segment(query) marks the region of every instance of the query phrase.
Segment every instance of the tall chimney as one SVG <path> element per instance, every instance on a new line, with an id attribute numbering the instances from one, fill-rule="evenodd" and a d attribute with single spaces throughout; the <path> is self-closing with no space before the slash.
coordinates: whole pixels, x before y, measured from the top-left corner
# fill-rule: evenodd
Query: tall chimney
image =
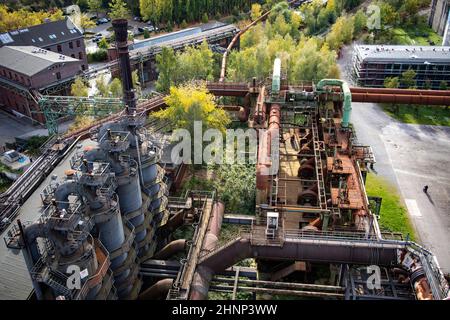
<path id="1" fill-rule="evenodd" d="M 131 68 L 129 55 L 128 44 L 128 32 L 127 28 L 128 22 L 126 19 L 117 19 L 112 21 L 113 28 L 115 33 L 115 38 L 116 46 L 118 53 L 121 76 L 123 89 L 123 98 L 129 114 L 132 114 L 136 109 L 136 99 L 135 92 L 133 88 Z"/>

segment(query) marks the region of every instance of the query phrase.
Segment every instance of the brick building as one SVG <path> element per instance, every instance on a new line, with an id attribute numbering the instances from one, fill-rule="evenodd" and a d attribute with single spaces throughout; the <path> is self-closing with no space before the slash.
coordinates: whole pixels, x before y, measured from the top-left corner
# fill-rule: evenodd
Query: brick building
<path id="1" fill-rule="evenodd" d="M 51 87 L 58 88 L 53 91 L 58 94 L 65 95 L 69 94 L 67 85 L 58 86 L 58 84 L 66 84 L 71 82 L 80 71 L 83 63 L 81 60 L 33 46 L 2 46 L 0 49 L 0 107 L 8 111 L 26 116 L 44 124 L 44 119 L 43 114 L 31 113 L 39 108 L 36 96 L 47 88 Z"/>
<path id="2" fill-rule="evenodd" d="M 17 30 L 15 30 L 0 34 L 0 47 L 7 45 L 8 46 L 33 46 L 77 59 L 82 60 L 81 69 L 86 70 L 88 66 L 83 34 L 73 23 L 67 16 L 65 19 L 57 21 L 49 22 L 34 26 Z"/>

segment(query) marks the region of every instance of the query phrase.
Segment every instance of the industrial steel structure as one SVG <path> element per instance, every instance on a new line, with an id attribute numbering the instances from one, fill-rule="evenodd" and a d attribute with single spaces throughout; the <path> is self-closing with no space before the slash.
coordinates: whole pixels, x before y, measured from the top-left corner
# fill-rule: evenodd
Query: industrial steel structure
<path id="1" fill-rule="evenodd" d="M 370 147 L 358 143 L 351 124 L 352 102 L 389 102 L 450 105 L 450 96 L 441 92 L 358 88 L 351 88 L 341 80 L 327 79 L 314 84 L 291 85 L 281 78 L 281 61 L 276 59 L 271 83 L 262 84 L 208 83 L 208 90 L 218 96 L 242 97 L 243 106 L 237 109 L 240 120 L 261 131 L 256 168 L 256 216 L 224 215 L 225 208 L 215 191 L 189 191 L 181 197 L 170 197 L 169 185 L 176 185 L 183 173 L 182 167 L 162 165 L 162 157 L 166 145 L 158 129 L 165 125 L 153 123 L 146 129 L 146 113 L 166 107 L 162 96 L 138 104 L 132 84 L 126 20 L 114 20 L 114 25 L 124 91 L 125 110 L 111 114 L 94 126 L 48 143 L 47 159 L 59 159 L 60 153 L 77 145 L 82 137 L 91 137 L 94 145 L 76 149 L 70 162 L 71 168 L 64 181 L 54 181 L 42 192 L 43 212 L 37 221 L 29 224 L 20 220 L 5 232 L 5 244 L 11 250 L 23 252 L 34 290 L 34 296 L 39 299 L 207 299 L 209 290 L 230 293 L 234 300 L 239 292 L 333 299 L 445 299 L 449 297 L 449 288 L 433 253 L 415 243 L 381 231 L 364 187 L 367 168 L 376 161 Z M 8 220 L 13 219 L 22 202 L 16 192 L 22 188 L 30 193 L 36 181 L 49 172 L 43 170 L 44 160 L 39 160 L 29 173 L 3 196 L 3 202 L 15 210 Z M 332 275 L 327 285 L 302 280 L 320 265 L 326 265 Z M 239 235 L 224 244 L 219 241 L 223 222 L 244 224 Z M 381 270 L 380 287 L 374 288 L 367 286 L 368 269 L 377 264 Z M 180 226 L 189 226 L 191 231 L 185 239 L 176 239 L 173 234 Z M 241 267 L 236 263 L 248 258 L 255 258 L 257 268 Z M 71 283 L 74 270 L 79 270 L 79 285 Z"/>

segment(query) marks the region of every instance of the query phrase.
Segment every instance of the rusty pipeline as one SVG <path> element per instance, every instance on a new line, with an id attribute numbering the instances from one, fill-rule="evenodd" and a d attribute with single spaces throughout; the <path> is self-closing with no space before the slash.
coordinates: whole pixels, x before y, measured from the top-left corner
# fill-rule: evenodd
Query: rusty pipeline
<path id="1" fill-rule="evenodd" d="M 185 216 L 185 209 L 181 209 L 175 213 L 173 217 L 172 217 L 162 226 L 158 229 L 158 234 L 164 237 L 168 236 L 169 234 L 173 232 L 178 228 L 183 225 Z"/>
<path id="2" fill-rule="evenodd" d="M 257 189 L 262 190 L 266 190 L 269 186 L 269 174 L 272 163 L 271 162 L 271 157 L 272 151 L 271 149 L 272 139 L 278 138 L 280 126 L 281 106 L 278 104 L 272 104 L 269 116 L 269 121 L 268 130 L 263 133 L 259 142 L 258 161 L 256 168 L 256 183 Z"/>
<path id="3" fill-rule="evenodd" d="M 426 95 L 406 94 L 406 91 L 405 94 L 399 94 L 377 93 L 356 93 L 352 94 L 352 98 L 353 102 L 360 102 L 367 103 L 365 102 L 376 103 L 385 103 L 408 104 L 431 105 L 435 105 L 450 106 L 450 95 L 445 96 L 433 95 Z"/>
<path id="4" fill-rule="evenodd" d="M 163 279 L 157 282 L 153 285 L 147 289 L 138 296 L 137 300 L 159 300 L 164 299 L 167 294 L 171 288 L 173 283 L 173 279 L 172 279 L 166 278 L 168 279 Z"/>
<path id="5" fill-rule="evenodd" d="M 222 224 L 225 208 L 223 203 L 217 200 L 213 205 L 210 219 L 208 225 L 207 230 L 208 230 L 205 236 L 202 247 L 202 252 L 207 251 L 205 252 L 211 251 L 215 248 L 217 244 L 220 231 Z M 191 287 L 190 296 L 190 300 L 206 300 L 209 288 L 209 284 L 214 274 L 213 270 L 207 267 L 201 266 L 197 266 L 196 271 L 194 275 Z"/>
<path id="6" fill-rule="evenodd" d="M 186 245 L 187 241 L 184 239 L 178 239 L 171 242 L 165 246 L 159 251 L 154 255 L 152 259 L 163 260 L 169 259 L 171 257 L 180 252 L 182 252 L 186 249 Z"/>
<path id="7" fill-rule="evenodd" d="M 254 121 L 258 124 L 263 124 L 266 120 L 266 106 L 264 101 L 265 97 L 265 86 L 262 86 L 259 93 L 256 104 L 255 110 Z"/>

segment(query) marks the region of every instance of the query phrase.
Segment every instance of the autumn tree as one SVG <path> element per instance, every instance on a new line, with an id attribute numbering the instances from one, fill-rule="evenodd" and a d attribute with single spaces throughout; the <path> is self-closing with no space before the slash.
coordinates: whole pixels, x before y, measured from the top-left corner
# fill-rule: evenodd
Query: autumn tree
<path id="1" fill-rule="evenodd" d="M 43 23 L 46 19 L 50 19 L 51 21 L 55 21 L 63 19 L 63 14 L 62 10 L 58 9 L 52 9 L 45 11 L 39 11 L 33 12 L 22 8 L 16 11 L 9 10 L 7 6 L 3 4 L 0 4 L 0 32 L 5 32 L 22 28 L 29 27 Z"/>
<path id="2" fill-rule="evenodd" d="M 157 112 L 151 115 L 157 119 L 169 120 L 173 129 L 185 129 L 191 135 L 188 137 L 182 136 L 183 142 L 188 143 L 187 150 L 183 149 L 183 153 L 190 151 L 191 155 L 190 159 L 194 158 L 194 150 L 199 146 L 203 153 L 203 137 L 199 137 L 194 135 L 196 128 L 200 127 L 204 133 L 208 129 L 216 129 L 223 133 L 225 132 L 226 126 L 230 123 L 230 119 L 226 111 L 218 107 L 215 102 L 214 96 L 208 92 L 205 85 L 201 84 L 195 84 L 191 83 L 178 87 L 171 87 L 169 95 L 165 97 L 167 108 Z M 190 141 L 183 140 L 190 137 Z M 188 157 L 184 153 L 183 156 Z"/>
<path id="3" fill-rule="evenodd" d="M 191 83 L 178 87 L 171 87 L 169 95 L 165 97 L 167 108 L 152 114 L 157 118 L 168 120 L 172 123 L 173 128 L 180 128 L 187 129 L 193 137 L 194 129 L 194 123 L 197 121 L 201 122 L 203 129 L 214 128 L 224 132 L 227 126 L 230 122 L 227 112 L 220 108 L 216 105 L 214 96 L 208 92 L 205 85 L 201 84 L 195 84 Z"/>
<path id="4" fill-rule="evenodd" d="M 252 20 L 254 21 L 258 19 L 262 14 L 261 5 L 258 3 L 253 3 L 251 9 L 251 15 L 250 15 Z"/>

